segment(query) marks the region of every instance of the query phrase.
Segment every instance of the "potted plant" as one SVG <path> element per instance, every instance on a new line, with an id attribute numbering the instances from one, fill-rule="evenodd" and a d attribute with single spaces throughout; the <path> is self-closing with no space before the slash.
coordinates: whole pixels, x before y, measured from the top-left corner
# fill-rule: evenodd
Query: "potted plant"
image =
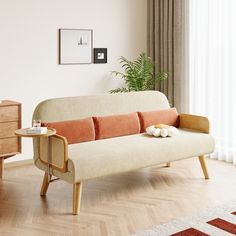
<path id="1" fill-rule="evenodd" d="M 145 53 L 141 53 L 137 59 L 133 61 L 131 61 L 122 56 L 120 58 L 120 62 L 124 71 L 124 73 L 115 71 L 112 71 L 112 74 L 122 78 L 125 82 L 125 86 L 123 87 L 111 90 L 110 93 L 128 92 L 133 91 L 138 91 L 153 90 L 155 89 L 155 85 L 161 81 L 165 80 L 169 77 L 167 72 L 160 72 L 156 74 L 155 75 L 154 67 L 154 63 L 151 58 L 146 55 Z"/>

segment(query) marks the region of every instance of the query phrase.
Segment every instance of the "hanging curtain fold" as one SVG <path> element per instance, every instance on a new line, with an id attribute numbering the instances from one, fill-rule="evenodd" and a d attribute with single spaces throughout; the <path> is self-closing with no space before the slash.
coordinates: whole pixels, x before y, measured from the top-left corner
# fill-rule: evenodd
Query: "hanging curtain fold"
<path id="1" fill-rule="evenodd" d="M 166 94 L 172 106 L 176 106 L 178 110 L 187 111 L 188 103 L 186 97 L 187 93 L 186 86 L 187 82 L 185 77 L 186 71 L 186 63 L 187 47 L 186 36 L 187 14 L 187 4 L 185 0 L 148 0 L 148 54 L 155 62 L 155 68 L 156 72 L 161 71 L 165 71 L 169 73 L 168 80 L 164 81 L 156 86 L 156 89 Z"/>

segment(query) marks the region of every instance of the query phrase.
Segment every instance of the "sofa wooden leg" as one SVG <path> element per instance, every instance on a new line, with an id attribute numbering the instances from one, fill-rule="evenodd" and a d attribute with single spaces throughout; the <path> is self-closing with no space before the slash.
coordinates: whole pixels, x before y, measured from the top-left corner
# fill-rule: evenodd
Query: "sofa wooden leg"
<path id="1" fill-rule="evenodd" d="M 205 177 L 205 179 L 209 179 L 209 177 L 207 168 L 204 157 L 203 155 L 198 157 L 200 162 L 203 173 Z"/>
<path id="2" fill-rule="evenodd" d="M 41 196 L 45 196 L 47 192 L 49 184 L 50 179 L 49 181 L 48 177 L 49 179 L 48 174 L 49 173 L 45 172 L 42 185 L 41 188 L 40 194 Z"/>
<path id="3" fill-rule="evenodd" d="M 170 161 L 169 163 L 168 161 L 166 164 L 166 167 L 170 167 L 171 165 Z"/>
<path id="4" fill-rule="evenodd" d="M 77 183 L 73 184 L 73 215 L 77 215 L 80 211 L 81 200 L 82 190 L 82 183 Z"/>

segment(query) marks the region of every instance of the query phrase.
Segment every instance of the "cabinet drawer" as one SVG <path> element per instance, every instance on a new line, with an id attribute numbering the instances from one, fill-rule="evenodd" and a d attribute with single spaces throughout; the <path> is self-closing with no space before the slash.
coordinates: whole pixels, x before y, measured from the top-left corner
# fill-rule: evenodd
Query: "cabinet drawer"
<path id="1" fill-rule="evenodd" d="M 2 106 L 4 107 L 0 107 L 0 122 L 17 121 L 19 118 L 19 106 Z"/>
<path id="2" fill-rule="evenodd" d="M 14 137 L 15 135 L 14 136 L 14 131 L 18 129 L 19 125 L 18 126 L 18 122 L 8 122 L 4 123 L 0 123 L 0 138 L 5 138 Z"/>
<path id="3" fill-rule="evenodd" d="M 0 139 L 0 156 L 3 156 L 3 154 L 14 153 L 19 152 L 18 138 L 16 137 L 12 138 Z"/>

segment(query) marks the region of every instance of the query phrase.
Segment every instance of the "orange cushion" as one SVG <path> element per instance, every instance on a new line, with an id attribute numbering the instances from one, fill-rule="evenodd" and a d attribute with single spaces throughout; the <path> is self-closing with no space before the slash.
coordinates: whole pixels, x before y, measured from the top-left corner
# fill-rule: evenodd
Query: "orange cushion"
<path id="1" fill-rule="evenodd" d="M 87 118 L 78 120 L 73 120 L 58 122 L 44 123 L 41 125 L 48 127 L 55 128 L 58 135 L 61 135 L 67 138 L 68 144 L 81 143 L 79 142 L 91 141 L 95 140 L 95 131 L 94 127 L 93 120 L 92 118 Z"/>
<path id="2" fill-rule="evenodd" d="M 153 111 L 145 112 L 138 112 L 139 117 L 140 119 L 141 127 L 141 131 L 144 132 L 145 132 L 146 128 L 152 125 L 163 124 L 178 127 L 179 123 L 178 113 L 177 112 L 176 108 L 169 108 L 171 109 Z"/>
<path id="3" fill-rule="evenodd" d="M 107 116 L 93 117 L 96 133 L 96 140 L 115 137 L 128 135 L 141 133 L 140 132 L 140 126 L 138 114 L 136 113 L 137 112 L 128 114 L 120 115 L 115 115 Z"/>

